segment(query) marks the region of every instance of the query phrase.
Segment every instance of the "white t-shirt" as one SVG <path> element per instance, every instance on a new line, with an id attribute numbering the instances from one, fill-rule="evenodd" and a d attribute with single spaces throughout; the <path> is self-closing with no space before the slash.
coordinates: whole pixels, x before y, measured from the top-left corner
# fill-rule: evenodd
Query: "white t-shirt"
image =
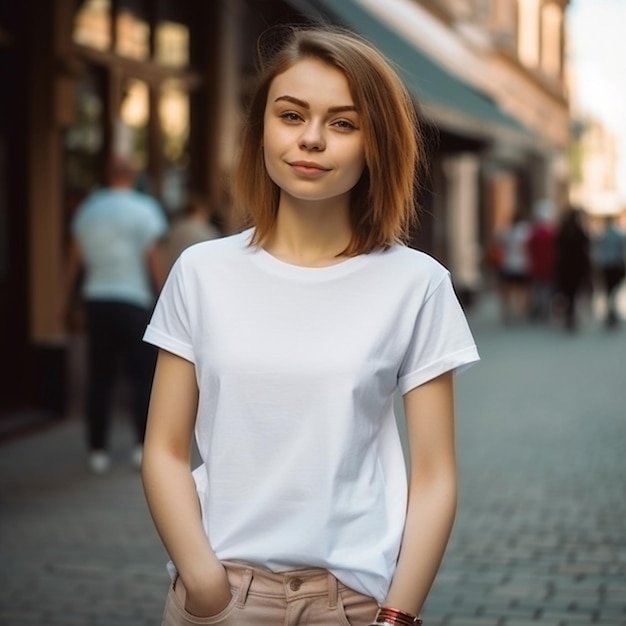
<path id="1" fill-rule="evenodd" d="M 219 559 L 249 562 L 278 571 L 310 567 L 326 568 L 345 584 L 382 602 L 387 592 L 396 564 L 404 524 L 407 499 L 406 469 L 392 406 L 395 389 L 403 393 L 443 373 L 478 360 L 478 354 L 446 269 L 426 254 L 398 245 L 386 251 L 358 256 L 328 267 L 310 268 L 286 264 L 259 248 L 248 247 L 248 232 L 192 246 L 183 253 L 171 271 L 144 339 L 195 364 L 200 393 L 196 429 L 197 445 L 204 464 L 194 471 L 207 536 Z"/>
<path id="2" fill-rule="evenodd" d="M 80 243 L 87 271 L 82 288 L 83 297 L 88 300 L 111 300 L 125 302 L 148 308 L 153 304 L 154 296 L 145 256 L 147 248 L 166 234 L 168 225 L 165 215 L 156 201 L 149 196 L 131 189 L 103 189 L 92 193 L 80 207 L 72 222 L 72 231 Z"/>

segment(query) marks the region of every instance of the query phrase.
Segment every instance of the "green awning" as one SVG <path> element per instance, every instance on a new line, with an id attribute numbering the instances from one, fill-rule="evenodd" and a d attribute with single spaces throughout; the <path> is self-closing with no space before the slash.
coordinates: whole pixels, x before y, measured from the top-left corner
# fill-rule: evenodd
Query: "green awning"
<path id="1" fill-rule="evenodd" d="M 439 65 L 427 55 L 377 18 L 354 0 L 287 0 L 300 12 L 313 18 L 325 17 L 366 37 L 394 62 L 407 85 L 429 117 L 438 125 L 451 128 L 455 132 L 472 136 L 493 137 L 503 133 L 510 138 L 514 137 L 525 142 L 532 139 L 532 134 L 516 120 L 502 111 L 496 103 Z"/>

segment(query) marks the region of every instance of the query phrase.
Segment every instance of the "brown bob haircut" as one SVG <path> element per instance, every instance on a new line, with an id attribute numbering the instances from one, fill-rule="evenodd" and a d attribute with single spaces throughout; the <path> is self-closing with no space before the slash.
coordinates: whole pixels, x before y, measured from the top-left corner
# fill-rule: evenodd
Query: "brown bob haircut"
<path id="1" fill-rule="evenodd" d="M 422 138 L 415 106 L 406 88 L 389 61 L 367 41 L 349 31 L 327 26 L 281 27 L 280 43 L 276 43 L 273 33 L 269 54 L 263 50 L 263 37 L 259 46 L 261 69 L 258 87 L 252 99 L 243 133 L 241 152 L 234 188 L 235 203 L 246 213 L 248 225 L 256 226 L 251 245 L 263 245 L 273 232 L 278 208 L 280 190 L 267 174 L 263 156 L 263 124 L 267 97 L 272 80 L 302 59 L 317 59 L 343 72 L 347 79 L 353 100 L 360 117 L 365 147 L 365 170 L 352 191 L 350 212 L 352 238 L 343 254 L 352 256 L 385 248 L 393 244 L 406 241 L 417 220 L 417 209 L 415 199 L 417 175 L 424 163 Z"/>

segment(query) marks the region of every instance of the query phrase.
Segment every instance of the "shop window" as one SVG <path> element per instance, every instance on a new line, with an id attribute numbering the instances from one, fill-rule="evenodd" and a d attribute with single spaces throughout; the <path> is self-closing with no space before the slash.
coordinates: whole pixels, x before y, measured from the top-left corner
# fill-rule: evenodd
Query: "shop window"
<path id="1" fill-rule="evenodd" d="M 128 8 L 121 7 L 116 16 L 116 52 L 122 56 L 136 60 L 143 61 L 149 59 L 150 45 L 149 41 L 150 31 L 148 23 L 144 20 L 140 14 Z"/>
<path id="2" fill-rule="evenodd" d="M 162 21 L 156 26 L 155 49 L 155 61 L 161 64 L 174 67 L 182 67 L 187 65 L 189 61 L 189 28 L 183 24 L 167 21 Z"/>
<path id="3" fill-rule="evenodd" d="M 101 85 L 96 75 L 92 74 L 86 74 L 78 81 L 75 92 L 74 113 L 74 121 L 65 134 L 64 141 L 65 149 L 66 188 L 70 198 L 70 204 L 73 205 L 92 188 L 99 183 L 100 166 L 99 159 L 104 142 L 103 127 L 104 108 Z M 74 202 L 71 198 L 76 196 Z"/>
<path id="4" fill-rule="evenodd" d="M 154 60 L 160 64 L 171 67 L 183 67 L 189 65 L 190 19 L 190 8 L 192 3 L 186 3 L 179 0 L 154 0 L 153 13 L 155 24 L 154 49 Z"/>
<path id="5" fill-rule="evenodd" d="M 111 45 L 111 4 L 110 0 L 84 0 L 78 4 L 74 19 L 73 40 L 77 44 L 98 50 L 108 50 Z"/>
<path id="6" fill-rule="evenodd" d="M 141 172 L 145 171 L 148 163 L 148 125 L 150 117 L 149 96 L 148 84 L 138 79 L 129 79 L 116 123 L 114 134 L 114 153 L 130 158 L 137 169 Z"/>
<path id="7" fill-rule="evenodd" d="M 138 61 L 147 61 L 152 57 L 159 64 L 171 67 L 183 67 L 189 65 L 189 18 L 184 3 L 166 0 L 76 0 L 73 34 L 73 39 L 75 43 L 97 50 L 112 51 L 113 43 L 112 33 L 115 33 L 114 53 Z M 151 43 L 151 31 L 154 27 L 154 39 Z"/>
<path id="8" fill-rule="evenodd" d="M 159 120 L 162 138 L 162 156 L 164 164 L 164 174 L 161 195 L 164 204 L 169 213 L 175 213 L 182 209 L 185 199 L 185 191 L 187 184 L 189 124 L 189 95 L 178 81 L 170 80 L 162 84 L 159 101 Z"/>

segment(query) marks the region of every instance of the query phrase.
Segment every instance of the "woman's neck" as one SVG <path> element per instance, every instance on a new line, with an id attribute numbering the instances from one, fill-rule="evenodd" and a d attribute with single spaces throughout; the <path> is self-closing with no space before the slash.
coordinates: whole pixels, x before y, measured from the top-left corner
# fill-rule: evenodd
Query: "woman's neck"
<path id="1" fill-rule="evenodd" d="M 342 253 L 349 244 L 352 234 L 347 203 L 337 203 L 332 200 L 314 203 L 301 203 L 281 200 L 274 230 L 264 247 L 272 255 L 291 264 L 313 267 L 321 267 L 335 264 L 347 258 Z"/>

